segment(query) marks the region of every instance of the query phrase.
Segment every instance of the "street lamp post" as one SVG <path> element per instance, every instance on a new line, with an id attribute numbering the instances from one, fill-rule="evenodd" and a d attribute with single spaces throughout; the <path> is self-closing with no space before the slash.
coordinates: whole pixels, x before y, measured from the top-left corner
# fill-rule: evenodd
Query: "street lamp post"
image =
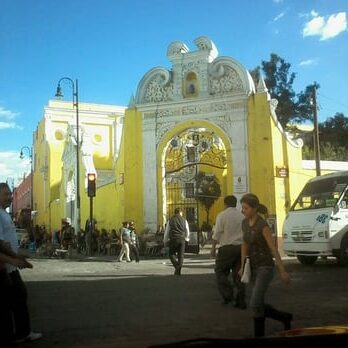
<path id="1" fill-rule="evenodd" d="M 81 219 L 80 214 L 80 173 L 79 150 L 80 146 L 79 133 L 79 121 L 78 88 L 78 81 L 79 80 L 75 79 L 75 83 L 70 77 L 62 77 L 58 82 L 56 93 L 55 97 L 63 97 L 61 86 L 61 82 L 65 82 L 70 84 L 72 88 L 73 96 L 73 107 L 75 107 L 76 113 L 76 220 L 75 233 L 78 233 L 80 230 Z"/>
<path id="2" fill-rule="evenodd" d="M 31 210 L 32 212 L 34 210 L 33 201 L 33 157 L 32 148 L 30 148 L 27 146 L 23 146 L 20 151 L 20 156 L 18 156 L 22 159 L 26 157 L 25 156 L 23 150 L 27 150 L 30 161 L 30 166 L 31 184 L 31 189 L 30 194 L 31 194 L 30 198 Z"/>

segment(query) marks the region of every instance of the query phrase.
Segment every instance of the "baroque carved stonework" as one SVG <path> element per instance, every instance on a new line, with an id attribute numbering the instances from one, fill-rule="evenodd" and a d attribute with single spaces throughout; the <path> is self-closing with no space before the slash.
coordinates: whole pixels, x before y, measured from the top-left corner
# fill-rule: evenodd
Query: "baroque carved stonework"
<path id="1" fill-rule="evenodd" d="M 165 122 L 163 123 L 157 123 L 156 130 L 156 148 L 163 137 L 166 132 L 167 132 L 175 126 L 175 122 Z"/>
<path id="2" fill-rule="evenodd" d="M 232 115 L 227 114 L 225 115 L 219 116 L 214 120 L 216 124 L 220 126 L 220 127 L 226 131 L 226 130 L 231 128 L 233 122 L 231 116 Z"/>
<path id="3" fill-rule="evenodd" d="M 192 61 L 182 65 L 182 70 L 183 74 L 186 74 L 188 72 L 194 72 L 198 74 L 199 74 L 200 71 L 202 66 L 206 65 L 206 63 L 204 61 L 200 60 L 196 61 Z"/>
<path id="4" fill-rule="evenodd" d="M 226 66 L 220 66 L 218 73 L 211 75 L 209 80 L 210 90 L 210 94 L 222 96 L 228 94 L 236 92 L 243 92 L 243 84 L 241 79 L 236 71 L 232 67 L 224 65 Z"/>
<path id="5" fill-rule="evenodd" d="M 165 77 L 161 74 L 156 74 L 148 84 L 144 95 L 144 101 L 149 103 L 152 102 L 159 102 L 171 100 L 173 95 L 173 83 L 171 82 L 167 84 L 166 85 Z"/>
<path id="6" fill-rule="evenodd" d="M 174 110 L 164 109 L 165 110 L 160 110 L 157 112 L 157 116 L 163 118 L 161 117 L 173 116 L 174 114 Z"/>
<path id="7" fill-rule="evenodd" d="M 244 103 L 229 103 L 224 102 L 220 103 L 212 103 L 211 106 L 211 111 L 214 112 L 218 111 L 235 110 L 244 110 Z"/>
<path id="8" fill-rule="evenodd" d="M 197 106 L 186 106 L 182 108 L 182 114 L 185 115 L 193 114 L 197 114 L 201 112 L 202 112 L 202 108 L 200 106 L 196 105 Z"/>

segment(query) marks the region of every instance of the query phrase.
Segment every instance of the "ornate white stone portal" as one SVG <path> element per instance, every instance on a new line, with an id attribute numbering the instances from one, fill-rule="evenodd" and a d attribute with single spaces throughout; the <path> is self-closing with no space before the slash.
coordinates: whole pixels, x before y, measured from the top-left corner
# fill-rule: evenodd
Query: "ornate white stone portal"
<path id="1" fill-rule="evenodd" d="M 248 190 L 247 111 L 248 96 L 256 91 L 249 72 L 239 63 L 230 57 L 218 57 L 218 52 L 213 42 L 208 37 L 199 37 L 194 42 L 198 49 L 191 52 L 183 42 L 175 42 L 169 45 L 167 52 L 167 56 L 172 65 L 170 70 L 158 67 L 151 70 L 140 81 L 135 99 L 135 105 L 143 115 L 143 135 L 144 181 L 144 225 L 156 230 L 158 212 L 163 210 L 162 202 L 166 202 L 164 196 L 159 203 L 157 194 L 159 187 L 163 181 L 164 171 L 162 177 L 158 177 L 156 168 L 164 166 L 164 150 L 168 142 L 168 133 L 177 130 L 176 135 L 190 127 L 190 121 L 194 127 L 199 127 L 200 122 L 204 122 L 213 131 L 219 129 L 225 136 L 224 145 L 228 150 L 228 160 L 232 162 L 233 176 L 243 178 L 244 187 L 236 196 Z"/>

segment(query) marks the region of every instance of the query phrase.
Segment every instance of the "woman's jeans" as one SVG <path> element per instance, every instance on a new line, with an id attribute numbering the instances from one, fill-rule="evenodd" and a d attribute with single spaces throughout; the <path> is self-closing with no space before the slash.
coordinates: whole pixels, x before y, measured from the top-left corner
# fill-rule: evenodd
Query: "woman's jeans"
<path id="1" fill-rule="evenodd" d="M 270 283 L 273 278 L 274 274 L 274 266 L 262 266 L 252 270 L 252 274 L 251 285 L 252 286 L 250 300 L 249 305 L 254 314 L 254 317 L 264 317 L 264 311 L 265 305 L 264 301 L 265 295 Z"/>
<path id="2" fill-rule="evenodd" d="M 130 250 L 129 245 L 128 243 L 124 241 L 118 258 L 119 261 L 122 261 L 124 255 L 126 255 L 126 261 L 130 262 L 131 261 L 130 258 Z"/>

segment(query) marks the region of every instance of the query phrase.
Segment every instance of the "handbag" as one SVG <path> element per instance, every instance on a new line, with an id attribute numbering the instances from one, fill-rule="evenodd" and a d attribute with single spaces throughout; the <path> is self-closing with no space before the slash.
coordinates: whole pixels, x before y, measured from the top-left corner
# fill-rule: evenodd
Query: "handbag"
<path id="1" fill-rule="evenodd" d="M 241 278 L 241 282 L 246 284 L 250 282 L 251 277 L 251 273 L 250 258 L 246 256 L 243 269 L 243 273 Z"/>

